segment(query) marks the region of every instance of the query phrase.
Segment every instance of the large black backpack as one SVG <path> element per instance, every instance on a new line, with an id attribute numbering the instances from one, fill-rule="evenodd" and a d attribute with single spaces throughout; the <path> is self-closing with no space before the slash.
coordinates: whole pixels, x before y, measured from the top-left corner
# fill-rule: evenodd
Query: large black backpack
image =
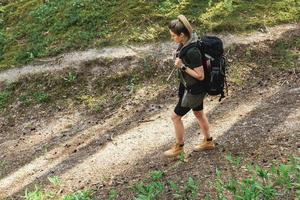
<path id="1" fill-rule="evenodd" d="M 215 36 L 205 36 L 196 42 L 198 43 L 194 43 L 190 46 L 196 46 L 200 51 L 202 55 L 202 61 L 204 69 L 205 75 L 206 90 L 209 95 L 220 95 L 220 100 L 225 97 L 224 89 L 227 89 L 226 76 L 226 64 L 225 60 L 224 53 L 223 43 L 221 39 Z M 184 51 L 186 52 L 188 48 L 185 48 Z M 183 53 L 185 52 L 180 52 Z"/>
<path id="2" fill-rule="evenodd" d="M 205 72 L 205 80 L 207 84 L 207 91 L 209 95 L 221 95 L 219 101 L 221 101 L 221 99 L 225 97 L 224 91 L 225 87 L 225 85 L 227 90 L 226 75 L 226 60 L 225 62 L 223 43 L 221 39 L 215 36 L 206 36 L 199 40 L 198 43 L 197 47 L 198 46 L 202 54 L 203 62 L 207 63 L 203 63 Z"/>

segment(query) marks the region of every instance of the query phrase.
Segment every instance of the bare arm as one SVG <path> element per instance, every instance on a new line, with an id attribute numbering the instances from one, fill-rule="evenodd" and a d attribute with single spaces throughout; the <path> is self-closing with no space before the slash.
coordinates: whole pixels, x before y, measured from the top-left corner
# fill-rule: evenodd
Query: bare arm
<path id="1" fill-rule="evenodd" d="M 186 67 L 185 73 L 189 74 L 191 76 L 196 79 L 200 80 L 204 80 L 204 70 L 203 66 L 198 66 L 200 67 L 197 67 L 193 69 Z M 178 58 L 177 58 L 175 62 L 175 66 L 178 68 L 181 68 L 183 65 L 182 60 Z"/>
<path id="2" fill-rule="evenodd" d="M 196 79 L 200 80 L 204 80 L 204 71 L 203 66 L 200 66 L 193 69 L 189 68 L 188 67 L 185 71 L 185 72 Z"/>

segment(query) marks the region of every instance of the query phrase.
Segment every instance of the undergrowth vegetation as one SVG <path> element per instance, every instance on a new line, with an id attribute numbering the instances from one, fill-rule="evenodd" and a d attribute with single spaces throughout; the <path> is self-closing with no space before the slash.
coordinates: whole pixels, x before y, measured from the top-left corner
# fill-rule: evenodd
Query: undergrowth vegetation
<path id="1" fill-rule="evenodd" d="M 115 107 L 119 105 L 143 87 L 146 82 L 161 85 L 175 85 L 176 79 L 171 82 L 167 82 L 166 78 L 171 70 L 171 65 L 162 69 L 160 62 L 151 56 L 147 55 L 139 61 L 139 67 L 129 73 L 122 73 L 118 75 L 108 76 L 100 76 L 91 82 L 91 78 L 82 72 L 71 70 L 67 70 L 59 76 L 54 76 L 50 74 L 45 74 L 26 77 L 15 83 L 5 86 L 0 92 L 0 108 L 2 116 L 10 113 L 10 108 L 25 109 L 38 105 L 43 108 L 50 108 L 49 106 L 66 108 L 70 109 L 79 105 L 83 105 L 89 110 L 100 113 L 109 105 Z M 229 67 L 229 81 L 234 84 L 239 85 L 249 77 L 253 70 L 262 66 L 267 69 L 274 71 L 287 71 L 291 72 L 299 69 L 300 47 L 299 33 L 295 32 L 287 37 L 276 41 L 243 46 L 235 45 L 229 47 L 226 51 L 231 53 L 228 55 Z M 97 65 L 97 61 L 92 61 L 91 65 Z M 257 79 L 250 78 L 250 84 Z M 12 107 L 12 105 L 18 105 L 18 107 Z M 107 65 L 111 64 L 108 61 Z"/>
<path id="2" fill-rule="evenodd" d="M 37 58 L 52 56 L 71 50 L 108 45 L 117 45 L 129 43 L 153 42 L 168 38 L 167 23 L 179 14 L 185 14 L 192 22 L 197 32 L 201 33 L 213 31 L 213 32 L 226 31 L 234 32 L 263 29 L 267 26 L 283 23 L 299 21 L 300 17 L 300 0 L 259 0 L 255 1 L 237 0 L 184 0 L 126 1 L 122 0 L 116 1 L 77 0 L 63 1 L 57 0 L 45 1 L 37 0 L 15 1 L 2 0 L 0 4 L 0 70 L 6 69 L 28 63 Z"/>
<path id="3" fill-rule="evenodd" d="M 67 69 L 58 76 L 48 74 L 44 74 L 25 77 L 17 82 L 6 85 L 0 91 L 0 107 L 1 115 L 9 118 L 14 113 L 28 113 L 32 107 L 42 110 L 49 110 L 83 108 L 89 111 L 103 115 L 106 107 L 117 108 L 124 102 L 134 96 L 137 91 L 147 84 L 158 85 L 174 85 L 176 80 L 174 78 L 172 82 L 167 82 L 166 78 L 171 70 L 171 66 L 158 67 L 160 62 L 151 56 L 147 55 L 140 59 L 138 68 L 129 72 L 112 75 L 99 76 L 91 81 L 89 76 L 82 72 Z M 292 72 L 298 69 L 297 67 L 300 56 L 300 45 L 299 34 L 295 33 L 287 38 L 283 38 L 273 42 L 259 43 L 254 45 L 242 46 L 234 45 L 225 50 L 230 52 L 228 59 L 230 65 L 229 70 L 229 82 L 234 85 L 241 85 L 257 67 L 262 66 L 266 69 L 285 71 Z M 255 77 L 249 79 L 248 83 L 254 86 L 257 85 L 259 80 Z M 90 66 L 98 65 L 97 62 L 103 61 L 91 61 Z M 106 65 L 113 65 L 112 60 Z"/>
<path id="4" fill-rule="evenodd" d="M 139 60 L 140 65 L 135 69 L 118 74 L 97 76 L 97 79 L 92 78 L 87 74 L 80 71 L 75 71 L 71 69 L 67 69 L 58 76 L 46 73 L 47 74 L 34 75 L 25 77 L 14 83 L 4 85 L 2 90 L 0 90 L 0 116 L 4 116 L 8 117 L 15 114 L 27 113 L 34 106 L 37 110 L 51 111 L 63 109 L 73 110 L 74 108 L 79 109 L 83 108 L 89 112 L 98 115 L 103 115 L 107 112 L 112 112 L 106 108 L 112 108 L 117 109 L 123 102 L 134 97 L 138 91 L 148 84 L 152 87 L 156 85 L 164 85 L 164 79 L 159 76 L 152 77 L 157 73 L 158 67 L 157 61 L 152 57 L 147 56 Z M 92 66 L 97 65 L 97 63 L 91 63 Z"/>
<path id="5" fill-rule="evenodd" d="M 300 32 L 298 31 L 288 33 L 278 40 L 271 42 L 258 43 L 250 45 L 233 45 L 226 50 L 229 52 L 228 58 L 229 66 L 229 78 L 230 82 L 239 85 L 243 83 L 247 78 L 252 71 L 259 68 L 263 68 L 265 70 L 260 70 L 261 74 L 270 75 L 271 71 L 274 73 L 283 72 L 296 73 L 300 68 L 300 40 L 299 38 Z M 257 80 L 250 78 L 249 83 Z"/>
<path id="6" fill-rule="evenodd" d="M 231 177 L 222 177 L 222 170 L 216 169 L 215 174 L 215 181 L 211 183 L 210 187 L 215 191 L 215 194 L 208 194 L 201 190 L 201 183 L 190 176 L 185 182 L 176 183 L 172 180 L 168 179 L 164 173 L 160 170 L 150 171 L 146 177 L 135 184 L 127 191 L 132 194 L 136 200 L 148 200 L 163 199 L 166 197 L 171 197 L 174 199 L 187 200 L 185 199 L 195 200 L 200 198 L 199 193 L 204 193 L 204 199 L 208 200 L 211 199 L 225 200 L 229 199 L 240 200 L 255 200 L 262 199 L 269 200 L 284 197 L 288 199 L 300 199 L 300 157 L 291 156 L 286 163 L 278 163 L 274 162 L 271 167 L 268 168 L 257 165 L 248 164 L 242 167 L 241 158 L 227 155 L 226 159 L 231 167 Z M 36 186 L 34 191 L 29 192 L 27 189 L 24 196 L 26 200 L 60 199 L 65 200 L 88 200 L 97 199 L 92 190 L 80 191 L 67 195 L 62 196 L 58 194 L 60 190 L 60 179 L 57 177 L 49 177 L 48 179 L 54 187 L 53 191 L 48 191 L 41 189 Z M 108 198 L 110 200 L 117 199 L 120 197 L 117 190 L 111 189 Z M 245 173 L 245 177 L 240 175 Z"/>

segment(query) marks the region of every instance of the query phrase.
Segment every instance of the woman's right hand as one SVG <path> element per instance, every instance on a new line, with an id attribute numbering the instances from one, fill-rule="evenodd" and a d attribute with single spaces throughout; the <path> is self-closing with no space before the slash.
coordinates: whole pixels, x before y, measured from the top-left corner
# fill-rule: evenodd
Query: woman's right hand
<path id="1" fill-rule="evenodd" d="M 180 58 L 176 58 L 175 61 L 175 67 L 177 68 L 181 68 L 181 67 L 183 64 L 182 60 Z"/>

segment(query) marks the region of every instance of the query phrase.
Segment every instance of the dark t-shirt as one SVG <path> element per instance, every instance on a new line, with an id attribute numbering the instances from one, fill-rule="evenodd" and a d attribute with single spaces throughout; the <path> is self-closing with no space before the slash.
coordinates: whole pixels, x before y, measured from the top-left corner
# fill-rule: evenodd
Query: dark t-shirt
<path id="1" fill-rule="evenodd" d="M 193 69 L 197 67 L 202 66 L 202 57 L 200 52 L 198 48 L 194 47 L 193 47 L 189 49 L 188 50 L 184 56 L 183 54 L 183 58 L 182 58 L 185 65 L 190 68 Z"/>
<path id="2" fill-rule="evenodd" d="M 202 59 L 201 54 L 198 48 L 196 47 L 190 47 L 182 56 L 181 58 L 184 65 L 192 69 L 202 66 Z M 185 85 L 189 87 L 190 86 L 197 84 L 199 85 L 199 80 L 180 70 L 179 69 L 179 74 L 180 82 Z"/>
<path id="3" fill-rule="evenodd" d="M 185 66 L 186 66 L 192 69 L 202 66 L 202 59 L 200 51 L 197 47 L 190 47 L 182 56 L 181 58 Z M 188 87 L 192 87 L 196 90 L 197 94 L 198 92 L 204 90 L 204 81 L 202 85 L 201 81 L 200 81 L 186 73 L 180 70 L 179 69 L 179 74 L 180 82 L 184 85 Z"/>

